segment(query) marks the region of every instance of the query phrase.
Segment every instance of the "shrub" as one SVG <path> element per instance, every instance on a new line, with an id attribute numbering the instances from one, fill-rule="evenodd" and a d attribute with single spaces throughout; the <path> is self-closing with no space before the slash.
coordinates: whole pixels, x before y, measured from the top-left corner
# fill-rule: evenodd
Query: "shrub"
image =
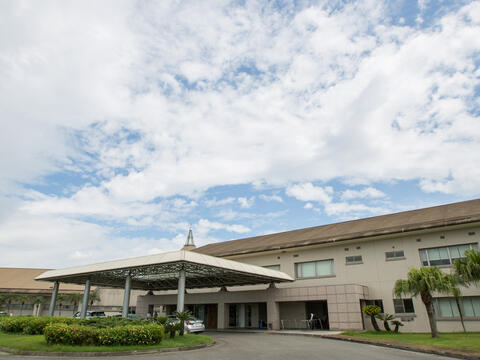
<path id="1" fill-rule="evenodd" d="M 144 325 L 129 325 L 112 327 L 96 328 L 92 326 L 57 324 L 50 324 L 45 328 L 44 333 L 47 344 L 85 345 L 93 344 L 98 345 L 149 345 L 158 344 L 164 336 L 164 330 L 162 326 L 154 324 Z"/>
<path id="2" fill-rule="evenodd" d="M 55 324 L 51 324 L 45 327 L 44 334 L 47 344 L 54 344 L 77 345 L 92 345 L 98 343 L 98 330 L 92 327 L 77 325 L 70 325 L 59 323 Z"/>
<path id="3" fill-rule="evenodd" d="M 154 320 L 159 324 L 161 325 L 165 325 L 167 323 L 168 319 L 168 317 L 166 316 L 161 316 Z"/>
<path id="4" fill-rule="evenodd" d="M 76 319 L 76 323 L 80 325 L 89 326 L 99 328 L 103 328 L 120 326 L 133 325 L 145 325 L 153 323 L 149 320 L 141 319 L 135 319 L 116 317 L 95 317 L 97 318 L 83 319 Z"/>
<path id="5" fill-rule="evenodd" d="M 100 329 L 98 331 L 98 345 L 151 345 L 160 343 L 164 335 L 164 329 L 161 325 L 151 324 L 149 325 L 131 325 Z"/>
<path id="6" fill-rule="evenodd" d="M 376 331 L 380 331 L 380 330 L 376 321 L 375 316 L 379 314 L 381 312 L 381 308 L 379 306 L 375 305 L 367 305 L 362 308 L 362 312 L 370 317 L 372 325 Z"/>
<path id="7" fill-rule="evenodd" d="M 62 323 L 71 324 L 76 320 L 71 318 L 51 317 L 29 317 L 15 316 L 13 317 L 8 317 L 0 321 L 0 331 L 13 333 L 38 334 L 42 334 L 44 329 L 48 324 L 53 323 Z"/>
<path id="8" fill-rule="evenodd" d="M 34 318 L 29 320 L 24 324 L 23 329 L 23 333 L 31 335 L 34 335 L 43 334 L 44 328 L 51 323 L 55 321 L 54 318 L 48 317 L 37 317 L 39 318 Z"/>

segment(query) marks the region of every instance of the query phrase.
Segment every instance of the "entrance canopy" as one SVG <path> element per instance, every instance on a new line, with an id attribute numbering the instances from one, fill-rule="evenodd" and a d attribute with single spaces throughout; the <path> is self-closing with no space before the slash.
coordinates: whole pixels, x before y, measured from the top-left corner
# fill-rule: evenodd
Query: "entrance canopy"
<path id="1" fill-rule="evenodd" d="M 131 288 L 143 290 L 177 290 L 180 273 L 185 271 L 185 288 L 205 288 L 259 284 L 295 281 L 292 277 L 282 272 L 261 267 L 188 251 L 182 250 L 172 252 L 112 261 L 64 269 L 47 271 L 34 279 L 38 280 L 76 284 L 85 284 L 88 280 L 92 285 L 110 287 L 124 288 L 127 276 L 131 279 Z"/>

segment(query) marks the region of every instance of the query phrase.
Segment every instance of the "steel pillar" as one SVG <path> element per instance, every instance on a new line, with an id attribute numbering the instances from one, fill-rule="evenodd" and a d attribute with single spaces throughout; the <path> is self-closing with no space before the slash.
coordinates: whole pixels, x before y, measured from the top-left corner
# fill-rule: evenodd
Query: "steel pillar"
<path id="1" fill-rule="evenodd" d="M 182 269 L 179 273 L 178 285 L 177 306 L 177 312 L 183 312 L 184 308 L 185 287 L 186 272 Z"/>
<path id="2" fill-rule="evenodd" d="M 123 319 L 128 317 L 128 312 L 130 299 L 131 289 L 131 276 L 130 274 L 126 276 L 125 282 L 124 297 L 123 302 L 122 315 Z"/>
<path id="3" fill-rule="evenodd" d="M 54 285 L 51 300 L 49 311 L 49 316 L 54 316 L 55 305 L 57 296 L 58 295 L 59 283 L 60 282 L 56 281 L 55 280 Z"/>
<path id="4" fill-rule="evenodd" d="M 83 298 L 82 307 L 80 315 L 80 318 L 84 318 L 86 317 L 88 304 L 90 289 L 90 281 L 91 280 L 87 279 L 85 285 L 84 294 Z"/>

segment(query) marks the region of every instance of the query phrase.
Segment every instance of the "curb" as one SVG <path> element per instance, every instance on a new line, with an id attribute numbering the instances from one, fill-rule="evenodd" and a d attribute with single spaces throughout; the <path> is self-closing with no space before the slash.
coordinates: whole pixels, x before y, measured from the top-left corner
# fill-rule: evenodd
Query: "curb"
<path id="1" fill-rule="evenodd" d="M 43 356 L 60 357 L 86 357 L 109 356 L 117 356 L 140 355 L 161 353 L 168 352 L 173 352 L 194 350 L 206 348 L 211 347 L 216 344 L 215 340 L 210 343 L 198 345 L 172 348 L 145 350 L 122 351 L 108 352 L 54 352 L 38 351 L 18 350 L 2 347 L 0 347 L 0 351 L 15 355 Z"/>
<path id="2" fill-rule="evenodd" d="M 352 342 L 378 346 L 382 347 L 391 348 L 409 351 L 449 357 L 468 360 L 479 360 L 480 356 L 470 355 L 454 352 L 446 350 L 426 349 L 420 348 L 413 346 L 387 343 L 377 342 L 366 339 L 357 338 L 349 337 L 341 337 L 334 335 L 320 335 L 322 338 L 335 340 Z"/>

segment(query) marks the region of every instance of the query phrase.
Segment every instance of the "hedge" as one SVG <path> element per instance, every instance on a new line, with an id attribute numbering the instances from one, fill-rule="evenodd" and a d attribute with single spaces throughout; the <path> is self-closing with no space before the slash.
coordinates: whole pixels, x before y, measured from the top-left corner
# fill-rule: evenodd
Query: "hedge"
<path id="1" fill-rule="evenodd" d="M 34 335 L 35 334 L 42 334 L 45 327 L 52 323 L 58 323 L 71 324 L 76 320 L 72 318 L 52 317 L 42 317 L 16 316 L 14 317 L 5 317 L 0 320 L 0 331 L 12 333 L 22 333 Z"/>
<path id="2" fill-rule="evenodd" d="M 104 328 L 131 325 L 145 325 L 152 324 L 152 320 L 108 317 L 102 317 L 87 319 L 68 318 L 60 317 L 49 317 L 16 316 L 12 317 L 4 317 L 0 318 L 0 331 L 13 333 L 38 334 L 43 334 L 44 329 L 48 324 L 57 323 L 85 326 L 97 328 Z"/>
<path id="3" fill-rule="evenodd" d="M 48 325 L 44 330 L 45 339 L 48 344 L 83 345 L 152 345 L 160 343 L 164 335 L 164 328 L 158 324 L 140 325 L 130 325 L 102 328 L 95 328 L 90 326 L 78 325 L 70 325 L 58 323 Z"/>

